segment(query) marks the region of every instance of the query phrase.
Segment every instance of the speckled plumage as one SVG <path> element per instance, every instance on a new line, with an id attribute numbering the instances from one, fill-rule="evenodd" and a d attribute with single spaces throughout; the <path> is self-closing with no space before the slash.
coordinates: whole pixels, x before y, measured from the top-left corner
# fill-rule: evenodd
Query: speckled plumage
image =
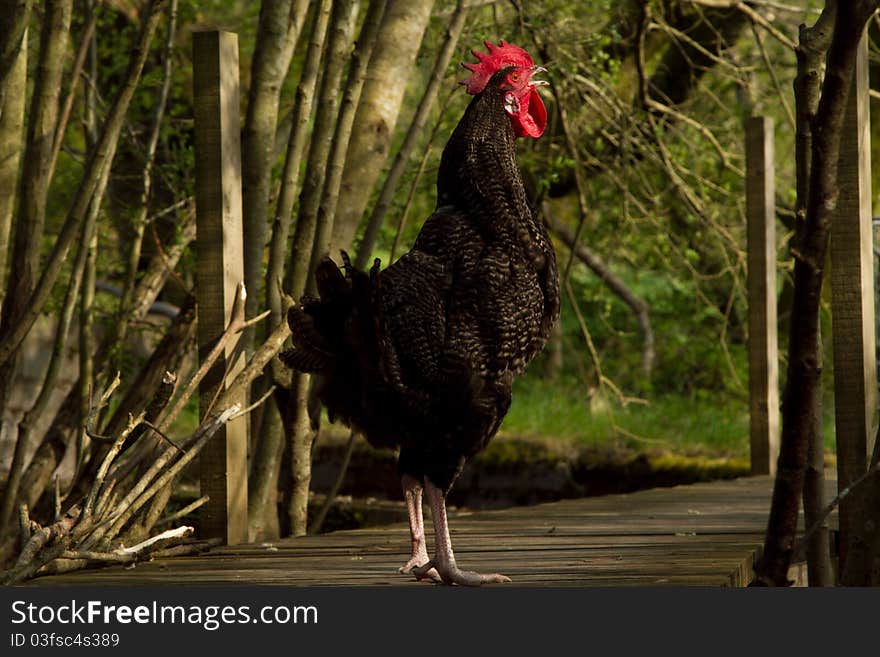
<path id="1" fill-rule="evenodd" d="M 559 313 L 558 275 L 554 252 L 544 229 L 530 210 L 515 156 L 515 137 L 500 88 L 506 69 L 495 73 L 483 92 L 474 97 L 443 152 L 437 183 L 438 205 L 421 230 L 411 251 L 381 272 L 377 261 L 369 273 L 356 271 L 346 262 L 343 274 L 330 259 L 323 260 L 316 273 L 320 298 L 305 300 L 288 315 L 295 346 L 282 357 L 293 368 L 317 374 L 319 397 L 329 413 L 360 430 L 372 445 L 400 447 L 399 471 L 421 480 L 425 477 L 447 492 L 467 458 L 482 450 L 496 433 L 511 404 L 511 383 L 542 348 Z"/>

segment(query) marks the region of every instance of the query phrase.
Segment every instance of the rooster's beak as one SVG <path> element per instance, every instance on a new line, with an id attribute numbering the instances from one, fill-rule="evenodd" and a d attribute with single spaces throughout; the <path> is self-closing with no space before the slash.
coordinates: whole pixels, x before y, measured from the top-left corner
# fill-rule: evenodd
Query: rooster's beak
<path id="1" fill-rule="evenodd" d="M 549 85 L 549 82 L 545 80 L 537 80 L 533 79 L 533 76 L 540 73 L 546 73 L 547 69 L 541 66 L 534 66 L 529 73 L 529 86 L 534 87 L 541 86 L 545 86 Z"/>

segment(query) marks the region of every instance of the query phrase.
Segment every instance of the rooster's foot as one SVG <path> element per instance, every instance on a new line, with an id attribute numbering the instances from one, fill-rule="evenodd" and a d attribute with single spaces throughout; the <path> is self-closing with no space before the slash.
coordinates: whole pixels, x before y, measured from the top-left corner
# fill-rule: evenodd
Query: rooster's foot
<path id="1" fill-rule="evenodd" d="M 423 570 L 421 569 L 428 564 L 428 560 L 427 555 L 414 554 L 404 565 L 400 567 L 398 572 L 402 574 L 413 572 L 418 580 L 428 579 L 438 583 L 441 582 L 440 576 L 433 567 L 429 567 Z"/>
<path id="2" fill-rule="evenodd" d="M 431 560 L 424 565 L 413 569 L 413 573 L 420 579 L 430 577 L 435 581 L 449 585 L 478 586 L 489 583 L 502 583 L 512 581 L 509 577 L 498 573 L 482 574 L 477 572 L 460 570 L 457 566 L 439 563 L 435 560 Z M 429 573 L 436 573 L 437 577 L 433 577 Z"/>

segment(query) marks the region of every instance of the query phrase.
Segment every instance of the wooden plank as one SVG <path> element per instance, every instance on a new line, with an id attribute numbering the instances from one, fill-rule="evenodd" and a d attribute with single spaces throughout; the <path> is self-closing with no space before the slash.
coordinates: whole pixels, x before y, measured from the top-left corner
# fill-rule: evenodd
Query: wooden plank
<path id="1" fill-rule="evenodd" d="M 460 566 L 479 570 L 505 572 L 519 586 L 745 586 L 750 582 L 754 561 L 760 553 L 772 489 L 772 477 L 756 477 L 747 479 L 654 490 L 631 494 L 567 500 L 534 506 L 491 511 L 455 513 L 450 520 Z M 395 571 L 409 556 L 409 532 L 404 522 L 392 525 L 285 539 L 266 545 L 223 546 L 203 555 L 141 563 L 132 571 L 119 567 L 38 579 L 36 585 L 62 586 L 74 584 L 127 585 L 199 583 L 205 584 L 236 583 L 277 585 L 368 586 L 425 586 Z"/>
<path id="2" fill-rule="evenodd" d="M 873 258 L 868 59 L 867 35 L 862 36 L 841 139 L 838 179 L 840 190 L 831 230 L 832 315 L 834 362 L 835 418 L 837 449 L 838 482 L 842 489 L 865 472 L 877 428 L 877 383 L 874 320 Z M 840 527 L 844 546 L 857 512 L 857 496 L 843 498 L 840 507 Z"/>
<path id="3" fill-rule="evenodd" d="M 774 474 L 779 448 L 778 337 L 777 332 L 776 263 L 774 130 L 772 118 L 757 115 L 746 121 L 746 184 L 749 344 L 750 438 L 751 474 Z"/>
<path id="4" fill-rule="evenodd" d="M 196 166 L 198 334 L 200 360 L 206 356 L 228 324 L 238 284 L 243 281 L 241 179 L 238 40 L 236 34 L 212 30 L 193 33 L 193 68 Z M 219 537 L 230 543 L 247 542 L 247 417 L 243 416 L 226 424 L 201 451 L 201 494 L 210 496 L 210 502 L 202 507 L 200 533 L 202 537 Z M 228 381 L 244 366 L 244 355 L 235 352 L 235 344 L 230 344 L 221 358 L 204 379 L 200 388 L 200 411 L 203 416 L 229 369 Z"/>

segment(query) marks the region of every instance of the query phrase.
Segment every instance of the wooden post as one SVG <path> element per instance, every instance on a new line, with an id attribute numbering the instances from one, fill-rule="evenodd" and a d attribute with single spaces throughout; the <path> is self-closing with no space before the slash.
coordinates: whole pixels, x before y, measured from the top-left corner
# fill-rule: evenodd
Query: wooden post
<path id="1" fill-rule="evenodd" d="M 838 485 L 841 490 L 866 471 L 877 425 L 877 381 L 874 324 L 874 311 L 869 94 L 867 37 L 863 34 L 860 46 L 841 139 L 838 179 L 839 197 L 831 229 L 832 326 L 834 358 L 835 422 L 836 429 Z M 848 496 L 841 501 L 839 512 L 841 544 L 845 546 L 857 512 L 858 496 Z"/>
<path id="2" fill-rule="evenodd" d="M 751 474 L 774 474 L 779 448 L 780 413 L 778 382 L 778 346 L 777 323 L 774 135 L 774 126 L 771 118 L 759 116 L 748 119 L 746 123 L 746 155 L 747 167 L 746 184 L 748 289 L 749 309 L 749 365 Z"/>
<path id="3" fill-rule="evenodd" d="M 239 64 L 237 35 L 229 32 L 201 31 L 193 34 L 195 144 L 196 160 L 197 255 L 197 306 L 199 357 L 204 358 L 228 324 L 237 285 L 243 281 L 240 123 L 239 112 Z M 210 496 L 210 502 L 203 506 L 200 531 L 203 537 L 221 537 L 229 544 L 246 543 L 248 536 L 247 503 L 247 417 L 243 416 L 226 424 L 201 452 L 201 494 Z M 200 386 L 200 411 L 203 416 L 223 380 L 225 370 L 230 369 L 228 381 L 244 366 L 244 355 L 236 351 L 234 339 Z"/>

